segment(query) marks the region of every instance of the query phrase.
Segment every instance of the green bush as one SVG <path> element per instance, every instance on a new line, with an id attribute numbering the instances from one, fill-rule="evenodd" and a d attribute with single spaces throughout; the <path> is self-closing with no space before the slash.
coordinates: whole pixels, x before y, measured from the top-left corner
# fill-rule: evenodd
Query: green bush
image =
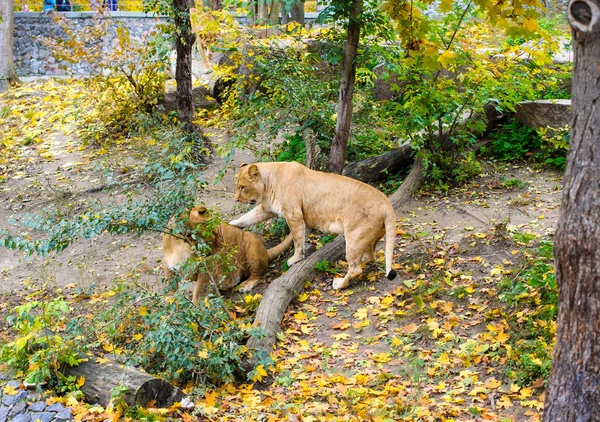
<path id="1" fill-rule="evenodd" d="M 85 348 L 73 333 L 67 334 L 62 333 L 69 320 L 69 306 L 63 298 L 56 298 L 51 300 L 32 301 L 14 308 L 7 318 L 8 325 L 17 333 L 16 339 L 0 347 L 0 361 L 6 364 L 16 372 L 16 377 L 32 384 L 46 383 L 60 391 L 75 390 L 75 377 L 66 377 L 61 372 L 63 365 L 77 366 Z"/>
<path id="2" fill-rule="evenodd" d="M 163 293 L 136 292 L 127 290 L 120 293 L 118 300 L 112 308 L 100 315 L 95 322 L 95 327 L 104 327 L 101 333 L 106 334 L 95 339 L 101 343 L 109 342 L 113 348 L 122 350 L 123 359 L 136 365 L 140 365 L 149 372 L 180 382 L 193 381 L 209 386 L 215 386 L 238 379 L 251 380 L 257 376 L 256 368 L 249 372 L 245 369 L 246 359 L 253 358 L 263 368 L 270 364 L 270 357 L 248 348 L 245 344 L 249 336 L 262 334 L 261 329 L 253 325 L 249 316 L 239 318 L 229 311 L 227 306 L 221 297 L 208 296 L 195 307 L 186 297 L 182 290 L 174 295 L 165 297 Z M 93 326 L 89 334 L 93 337 L 95 330 Z"/>
<path id="3" fill-rule="evenodd" d="M 533 150 L 539 150 L 541 146 L 542 141 L 536 130 L 525 126 L 514 119 L 508 123 L 504 124 L 499 130 L 491 134 L 489 138 L 490 140 L 489 152 L 492 157 L 505 161 L 520 160 L 525 159 L 527 155 L 532 155 Z"/>

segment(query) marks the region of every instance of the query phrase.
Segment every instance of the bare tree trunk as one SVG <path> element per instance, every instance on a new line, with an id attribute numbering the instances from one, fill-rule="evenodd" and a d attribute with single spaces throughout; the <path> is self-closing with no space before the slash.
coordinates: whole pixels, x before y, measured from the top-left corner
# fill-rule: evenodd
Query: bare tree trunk
<path id="1" fill-rule="evenodd" d="M 212 10 L 222 10 L 223 8 L 222 0 L 212 0 L 211 5 Z"/>
<path id="2" fill-rule="evenodd" d="M 341 173 L 343 169 L 345 158 L 346 145 L 349 137 L 352 114 L 352 101 L 355 82 L 356 68 L 356 60 L 360 34 L 360 23 L 363 6 L 363 0 L 353 0 L 350 14 L 345 48 L 342 79 L 340 87 L 339 103 L 337 109 L 337 120 L 335 132 L 332 142 L 327 170 L 334 173 Z"/>
<path id="3" fill-rule="evenodd" d="M 2 0 L 0 3 L 0 92 L 4 92 L 8 90 L 10 82 L 19 82 L 19 81 L 14 69 L 13 42 L 14 16 L 14 0 Z"/>
<path id="4" fill-rule="evenodd" d="M 573 74 L 571 139 L 567 161 L 560 218 L 558 224 L 555 240 L 556 275 L 559 288 L 559 306 L 556 345 L 554 350 L 553 365 L 546 394 L 544 421 L 600 421 L 600 172 L 600 41 L 600 0 L 571 0 L 568 7 L 570 24 L 573 30 L 574 69 Z"/>
<path id="5" fill-rule="evenodd" d="M 282 1 L 280 0 L 274 0 L 271 2 L 271 6 L 269 12 L 269 24 L 272 25 L 277 25 L 279 22 L 279 14 L 282 8 Z"/>
<path id="6" fill-rule="evenodd" d="M 305 165 L 309 168 L 313 170 L 317 170 L 318 168 L 319 155 L 322 153 L 317 143 L 317 138 L 315 132 L 310 128 L 304 128 L 302 131 L 302 136 L 305 143 L 306 149 L 306 160 Z"/>
<path id="7" fill-rule="evenodd" d="M 268 9 L 268 5 L 267 0 L 258 0 L 258 15 L 257 17 L 256 24 L 260 25 L 264 25 L 268 23 L 269 16 Z"/>
<path id="8" fill-rule="evenodd" d="M 298 0 L 292 7 L 290 11 L 291 19 L 291 21 L 294 21 L 299 23 L 304 26 L 305 20 L 304 3 L 302 0 Z"/>
<path id="9" fill-rule="evenodd" d="M 175 16 L 174 20 L 176 29 L 175 40 L 177 56 L 176 73 L 178 108 L 178 113 L 180 121 L 184 123 L 191 123 L 194 117 L 194 105 L 192 93 L 192 80 L 191 76 L 192 60 L 192 49 L 195 36 L 192 32 L 189 13 L 189 9 L 194 6 L 193 0 L 174 0 Z"/>

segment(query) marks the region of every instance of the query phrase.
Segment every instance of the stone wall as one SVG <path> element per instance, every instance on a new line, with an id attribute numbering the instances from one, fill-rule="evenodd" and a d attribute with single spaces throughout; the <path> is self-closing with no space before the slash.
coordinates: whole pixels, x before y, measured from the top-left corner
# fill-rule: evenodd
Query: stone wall
<path id="1" fill-rule="evenodd" d="M 15 25 L 13 35 L 14 41 L 14 58 L 17 74 L 21 76 L 56 75 L 64 75 L 70 71 L 76 75 L 85 75 L 90 73 L 90 67 L 86 64 L 78 64 L 72 65 L 66 62 L 60 63 L 53 57 L 50 48 L 44 45 L 43 41 L 46 37 L 54 39 L 64 36 L 64 32 L 54 20 L 51 14 L 38 13 L 32 12 L 27 13 L 17 12 L 15 16 Z M 111 12 L 112 17 L 115 23 L 120 23 L 128 28 L 132 37 L 138 40 L 144 39 L 146 34 L 150 33 L 163 18 L 156 17 L 137 12 Z M 60 14 L 68 19 L 76 35 L 92 25 L 95 12 L 69 12 Z M 115 31 L 109 31 L 108 35 L 101 40 L 104 49 L 109 50 L 115 35 Z M 68 70 L 61 69 L 61 64 L 67 66 Z"/>
<path id="2" fill-rule="evenodd" d="M 27 13 L 15 12 L 14 43 L 15 66 L 18 76 L 56 76 L 71 73 L 77 75 L 86 75 L 90 73 L 90 67 L 86 64 L 78 64 L 72 65 L 66 62 L 60 63 L 53 57 L 50 49 L 44 45 L 43 40 L 47 38 L 55 39 L 65 34 L 50 14 L 31 12 Z M 139 40 L 144 39 L 145 34 L 150 33 L 163 18 L 136 12 L 110 12 L 111 16 L 115 23 L 120 23 L 129 29 L 131 36 Z M 69 20 L 76 35 L 93 24 L 93 17 L 98 14 L 94 12 L 67 12 L 59 14 Z M 114 31 L 110 31 L 111 33 L 101 41 L 104 49 L 108 50 L 115 36 Z M 306 13 L 306 23 L 309 24 L 315 21 L 318 13 Z M 237 19 L 243 24 L 247 24 L 247 17 L 238 15 Z M 67 70 L 62 69 L 62 65 L 67 66 Z"/>

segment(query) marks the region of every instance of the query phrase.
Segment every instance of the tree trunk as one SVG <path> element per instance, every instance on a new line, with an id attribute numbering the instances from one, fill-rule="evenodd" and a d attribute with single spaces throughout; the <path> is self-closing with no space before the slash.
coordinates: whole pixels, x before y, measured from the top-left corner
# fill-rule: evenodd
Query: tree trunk
<path id="1" fill-rule="evenodd" d="M 11 82 L 17 82 L 19 81 L 14 69 L 13 54 L 13 40 L 14 18 L 14 0 L 3 0 L 0 4 L 0 89 L 0 93 L 7 91 Z"/>
<path id="2" fill-rule="evenodd" d="M 192 93 L 192 80 L 191 76 L 192 62 L 192 49 L 195 37 L 191 30 L 191 25 L 189 13 L 189 9 L 194 6 L 193 0 L 174 0 L 175 15 L 174 20 L 176 29 L 175 40 L 177 56 L 176 73 L 178 112 L 179 118 L 182 123 L 191 123 L 194 117 L 194 105 Z"/>
<path id="3" fill-rule="evenodd" d="M 338 235 L 336 239 L 303 260 L 292 266 L 285 274 L 271 282 L 264 293 L 256 313 L 255 323 L 266 331 L 266 336 L 254 336 L 249 339 L 248 346 L 252 348 L 257 348 L 266 352 L 271 352 L 276 340 L 276 335 L 279 330 L 284 313 L 291 301 L 301 292 L 306 281 L 311 281 L 317 273 L 315 265 L 322 260 L 335 261 L 344 257 L 345 251 L 345 241 L 343 235 Z M 389 197 L 396 212 L 402 208 L 410 198 L 412 194 L 421 184 L 423 180 L 423 167 L 421 161 L 417 161 L 399 189 Z"/>
<path id="4" fill-rule="evenodd" d="M 307 127 L 302 130 L 302 136 L 305 143 L 306 151 L 306 160 L 305 165 L 309 168 L 313 170 L 318 170 L 319 157 L 321 153 L 320 148 L 317 143 L 317 138 L 315 133 L 313 129 Z"/>
<path id="5" fill-rule="evenodd" d="M 568 7 L 570 24 L 573 30 L 574 71 L 573 78 L 571 138 L 564 181 L 562 204 L 555 240 L 556 276 L 559 288 L 559 306 L 556 343 L 553 358 L 553 365 L 546 394 L 544 421 L 597 421 L 600 417 L 600 201 L 600 51 L 600 0 L 571 0 Z"/>
<path id="6" fill-rule="evenodd" d="M 330 172 L 341 173 L 344 165 L 346 147 L 349 136 L 352 114 L 352 103 L 356 71 L 356 60 L 360 34 L 360 23 L 363 6 L 363 0 L 353 0 L 349 19 L 344 57 L 342 78 L 340 88 L 339 101 L 337 109 L 337 120 L 334 138 L 333 137 L 327 169 Z"/>
<path id="7" fill-rule="evenodd" d="M 264 25 L 268 24 L 269 15 L 268 10 L 268 2 L 265 0 L 258 0 L 258 14 L 256 22 L 257 25 Z"/>
<path id="8" fill-rule="evenodd" d="M 280 0 L 273 0 L 271 3 L 271 7 L 269 11 L 269 24 L 272 25 L 277 25 L 279 22 L 279 15 L 282 8 L 282 1 Z"/>
<path id="9" fill-rule="evenodd" d="M 290 10 L 291 19 L 289 20 L 294 21 L 299 23 L 304 26 L 305 22 L 304 1 L 300 0 L 298 0 L 292 7 Z"/>
<path id="10" fill-rule="evenodd" d="M 110 402 L 112 390 L 116 387 L 127 387 L 123 394 L 123 398 L 129 406 L 138 405 L 145 407 L 150 401 L 155 401 L 154 407 L 163 407 L 167 408 L 183 398 L 183 392 L 164 380 L 152 376 L 135 368 L 114 363 L 108 363 L 98 364 L 91 359 L 87 362 L 82 362 L 78 367 L 69 367 L 64 371 L 67 376 L 85 377 L 85 381 L 81 389 L 89 403 L 97 403 L 104 407 Z"/>
<path id="11" fill-rule="evenodd" d="M 222 0 L 212 0 L 211 2 L 211 6 L 212 10 L 219 11 L 217 10 L 222 10 L 223 8 Z"/>

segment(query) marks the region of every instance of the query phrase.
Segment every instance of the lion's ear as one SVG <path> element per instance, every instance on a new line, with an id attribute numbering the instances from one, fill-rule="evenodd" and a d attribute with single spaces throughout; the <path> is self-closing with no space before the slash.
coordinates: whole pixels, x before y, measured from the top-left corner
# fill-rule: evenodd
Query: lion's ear
<path id="1" fill-rule="evenodd" d="M 252 180 L 253 179 L 257 177 L 259 173 L 259 171 L 258 167 L 254 164 L 251 164 L 248 170 L 248 178 Z"/>
<path id="2" fill-rule="evenodd" d="M 248 166 L 248 164 L 246 163 L 242 163 L 240 167 L 241 168 L 246 167 L 244 166 Z"/>
<path id="3" fill-rule="evenodd" d="M 197 208 L 197 212 L 201 215 L 203 215 L 208 211 L 206 207 L 201 206 Z"/>

